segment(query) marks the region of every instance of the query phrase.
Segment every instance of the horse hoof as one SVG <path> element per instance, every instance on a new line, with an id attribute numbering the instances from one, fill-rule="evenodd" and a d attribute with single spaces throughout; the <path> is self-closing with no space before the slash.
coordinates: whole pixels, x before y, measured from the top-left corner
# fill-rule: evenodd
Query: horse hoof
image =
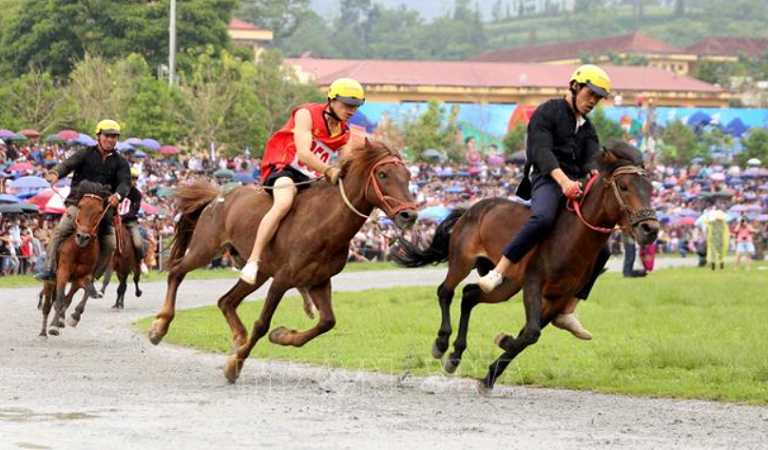
<path id="1" fill-rule="evenodd" d="M 444 362 L 443 363 L 443 368 L 445 372 L 449 374 L 453 374 L 456 370 L 459 365 L 461 360 L 459 359 L 450 358 L 446 358 Z"/>
<path id="2" fill-rule="evenodd" d="M 51 328 L 48 332 L 48 334 L 55 336 L 58 336 L 59 334 L 59 330 L 56 328 Z"/>
<path id="3" fill-rule="evenodd" d="M 283 344 L 281 339 L 289 330 L 282 326 L 276 328 L 271 331 L 268 337 L 269 341 L 275 344 Z"/>
<path id="4" fill-rule="evenodd" d="M 493 390 L 493 386 L 488 386 L 485 381 L 486 380 L 477 380 L 476 385 L 476 389 L 478 393 L 482 396 L 489 396 L 492 394 Z"/>
<path id="5" fill-rule="evenodd" d="M 67 322 L 69 326 L 74 328 L 77 327 L 78 324 L 80 319 L 73 316 L 71 316 Z"/>
<path id="6" fill-rule="evenodd" d="M 165 333 L 161 332 L 162 326 L 155 320 L 153 323 L 148 333 L 148 337 L 150 341 L 153 345 L 158 345 L 162 340 L 165 334 Z"/>
<path id="7" fill-rule="evenodd" d="M 494 339 L 494 343 L 503 350 L 507 351 L 506 350 L 505 345 L 506 340 L 508 337 L 507 335 L 503 333 L 499 333 Z"/>
<path id="8" fill-rule="evenodd" d="M 115 304 L 110 308 L 114 309 L 118 309 L 119 307 L 119 306 L 117 303 Z"/>
<path id="9" fill-rule="evenodd" d="M 40 338 L 44 340 L 48 337 L 46 332 L 44 331 L 43 331 L 37 336 Z"/>
<path id="10" fill-rule="evenodd" d="M 141 290 L 137 290 L 136 293 L 136 297 L 138 298 L 142 296 L 143 292 Z"/>
<path id="11" fill-rule="evenodd" d="M 225 376 L 229 383 L 234 384 L 238 379 L 243 366 L 243 362 L 237 359 L 236 355 L 233 355 L 228 361 L 226 365 L 224 370 Z"/>
<path id="12" fill-rule="evenodd" d="M 433 358 L 438 359 L 442 359 L 443 356 L 445 352 L 445 350 L 441 350 L 437 343 L 438 342 L 434 342 L 432 348 L 432 354 Z"/>

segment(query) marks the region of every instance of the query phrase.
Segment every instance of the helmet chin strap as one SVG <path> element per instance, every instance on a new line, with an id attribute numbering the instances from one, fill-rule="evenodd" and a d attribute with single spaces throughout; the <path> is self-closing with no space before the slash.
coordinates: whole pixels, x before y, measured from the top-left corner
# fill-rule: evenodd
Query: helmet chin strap
<path id="1" fill-rule="evenodd" d="M 326 114 L 335 120 L 342 123 L 342 119 L 338 117 L 338 116 L 335 112 L 331 106 L 331 100 L 329 99 L 327 104 L 328 106 L 328 111 L 325 112 Z"/>

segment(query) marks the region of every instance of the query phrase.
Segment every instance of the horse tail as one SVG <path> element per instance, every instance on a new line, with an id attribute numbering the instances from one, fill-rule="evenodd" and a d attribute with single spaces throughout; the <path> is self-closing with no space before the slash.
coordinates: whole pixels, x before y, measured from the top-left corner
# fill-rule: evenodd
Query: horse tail
<path id="1" fill-rule="evenodd" d="M 404 267 L 420 267 L 430 264 L 436 264 L 447 261 L 449 257 L 449 249 L 451 233 L 453 228 L 456 223 L 465 213 L 467 209 L 455 209 L 438 225 L 431 243 L 427 248 L 423 249 L 401 237 L 398 240 L 398 249 L 392 253 L 392 257 L 395 263 Z"/>
<path id="2" fill-rule="evenodd" d="M 171 267 L 183 258 L 191 241 L 193 233 L 200 215 L 205 207 L 215 199 L 219 194 L 219 189 L 216 185 L 205 180 L 198 180 L 177 189 L 174 195 L 177 203 L 177 208 L 181 215 L 175 226 L 175 231 L 171 246 L 169 266 Z"/>

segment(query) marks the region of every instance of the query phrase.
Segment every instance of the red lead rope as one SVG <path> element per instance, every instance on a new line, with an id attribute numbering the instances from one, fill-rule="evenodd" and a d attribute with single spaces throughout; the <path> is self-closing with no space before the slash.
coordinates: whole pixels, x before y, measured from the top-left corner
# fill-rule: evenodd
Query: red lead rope
<path id="1" fill-rule="evenodd" d="M 577 199 L 568 199 L 567 204 L 567 208 L 575 213 L 582 223 L 590 229 L 599 232 L 609 234 L 613 231 L 613 228 L 602 227 L 591 225 L 583 216 L 581 209 L 581 204 L 584 200 L 598 178 L 600 175 L 593 175 L 588 181 L 580 201 Z"/>

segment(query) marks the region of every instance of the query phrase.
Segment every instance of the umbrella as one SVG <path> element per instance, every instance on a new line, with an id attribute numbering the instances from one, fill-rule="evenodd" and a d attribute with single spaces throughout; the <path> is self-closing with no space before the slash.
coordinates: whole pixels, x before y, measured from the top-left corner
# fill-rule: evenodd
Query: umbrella
<path id="1" fill-rule="evenodd" d="M 65 140 L 60 137 L 60 136 L 56 134 L 52 134 L 48 136 L 47 136 L 45 140 L 46 142 L 53 143 L 63 143 Z"/>
<path id="2" fill-rule="evenodd" d="M 7 194 L 0 194 L 0 203 L 19 203 L 20 199 L 17 197 L 13 195 Z"/>
<path id="3" fill-rule="evenodd" d="M 64 187 L 57 189 L 59 193 L 58 194 L 50 188 L 42 190 L 33 197 L 27 200 L 27 203 L 34 205 L 43 213 L 48 214 L 62 214 L 65 212 L 66 208 L 64 204 L 64 199 L 70 194 L 70 187 Z"/>
<path id="4" fill-rule="evenodd" d="M 504 164 L 505 160 L 503 156 L 499 155 L 490 155 L 487 159 L 488 164 L 496 166 L 500 166 Z"/>
<path id="5" fill-rule="evenodd" d="M 672 221 L 672 225 L 678 226 L 683 225 L 694 225 L 696 221 L 696 219 L 692 217 L 680 217 L 673 220 Z"/>
<path id="6" fill-rule="evenodd" d="M 27 190 L 44 189 L 50 187 L 50 184 L 43 178 L 35 176 L 24 176 L 26 177 L 21 177 L 11 182 L 10 187 L 16 190 Z"/>
<path id="7" fill-rule="evenodd" d="M 255 181 L 254 177 L 250 174 L 246 172 L 240 172 L 235 174 L 235 179 L 243 184 L 251 184 L 255 182 Z"/>
<path id="8" fill-rule="evenodd" d="M 761 161 L 759 159 L 755 158 L 752 158 L 747 161 L 747 165 L 752 166 L 759 166 L 761 165 Z"/>
<path id="9" fill-rule="evenodd" d="M 117 146 L 116 147 L 118 151 L 123 152 L 129 152 L 134 150 L 134 147 L 130 144 L 124 141 L 125 142 L 118 142 Z"/>
<path id="10" fill-rule="evenodd" d="M 28 140 L 26 136 L 20 134 L 16 134 L 15 136 L 9 137 L 4 138 L 5 140 L 11 142 L 15 142 L 13 141 L 19 142 Z"/>
<path id="11" fill-rule="evenodd" d="M 142 202 L 140 207 L 143 212 L 148 215 L 154 215 L 158 212 L 158 208 L 145 202 Z"/>
<path id="12" fill-rule="evenodd" d="M 159 150 L 161 146 L 159 142 L 153 139 L 149 138 L 146 138 L 141 140 L 141 142 L 140 146 L 141 146 L 150 150 L 157 151 Z"/>
<path id="13" fill-rule="evenodd" d="M 426 158 L 427 159 L 434 159 L 440 161 L 447 159 L 446 155 L 442 152 L 438 150 L 433 148 L 425 149 L 422 153 L 422 157 Z"/>
<path id="14" fill-rule="evenodd" d="M 165 145 L 160 147 L 159 152 L 164 155 L 174 155 L 179 153 L 180 151 L 178 148 L 172 145 Z"/>
<path id="15" fill-rule="evenodd" d="M 142 142 L 143 141 L 139 138 L 135 137 L 130 137 L 132 138 L 128 138 L 125 142 L 132 146 L 141 146 Z"/>
<path id="16" fill-rule="evenodd" d="M 36 139 L 40 137 L 41 133 L 33 129 L 24 129 L 18 132 L 20 134 L 27 137 L 31 139 Z"/>
<path id="17" fill-rule="evenodd" d="M 227 169 L 220 169 L 218 170 L 217 170 L 213 173 L 214 177 L 225 178 L 233 178 L 235 173 L 231 170 Z"/>
<path id="18" fill-rule="evenodd" d="M 444 206 L 431 206 L 433 207 L 428 207 L 419 211 L 418 216 L 418 220 L 428 220 L 441 221 L 451 213 L 452 209 Z"/>
<path id="19" fill-rule="evenodd" d="M 725 174 L 721 172 L 715 172 L 710 175 L 710 179 L 711 179 L 715 181 L 724 181 L 725 179 Z"/>
<path id="20" fill-rule="evenodd" d="M 7 204 L 0 204 L 0 213 L 7 214 L 16 214 L 23 213 L 24 211 L 20 203 L 11 203 Z"/>
<path id="21" fill-rule="evenodd" d="M 72 130 L 63 130 L 59 132 L 58 131 L 57 136 L 64 141 L 68 141 L 77 139 L 78 138 L 80 134 L 76 131 Z"/>
<path id="22" fill-rule="evenodd" d="M 35 169 L 33 164 L 29 162 L 19 162 L 21 163 L 16 163 L 8 167 L 7 171 L 12 172 L 34 171 Z"/>
<path id="23" fill-rule="evenodd" d="M 94 146 L 98 143 L 93 138 L 85 134 L 80 133 L 77 138 L 73 140 L 73 142 L 88 147 Z"/>
<path id="24" fill-rule="evenodd" d="M 158 187 L 156 191 L 156 195 L 159 197 L 168 197 L 173 195 L 174 193 L 174 189 L 162 186 Z"/>
<path id="25" fill-rule="evenodd" d="M 693 126 L 706 125 L 711 122 L 711 117 L 706 114 L 700 111 L 699 111 L 690 116 L 687 122 L 688 125 Z"/>
<path id="26" fill-rule="evenodd" d="M 1 129 L 0 132 L 0 139 L 7 139 L 16 136 L 16 135 L 17 134 L 12 131 L 5 129 Z"/>
<path id="27" fill-rule="evenodd" d="M 144 158 L 148 155 L 146 153 L 140 150 L 136 150 L 133 156 L 136 158 Z"/>
<path id="28" fill-rule="evenodd" d="M 763 222 L 768 221 L 768 214 L 761 214 L 757 216 L 756 216 L 755 220 Z"/>
<path id="29" fill-rule="evenodd" d="M 729 122 L 725 127 L 724 132 L 731 135 L 735 137 L 741 137 L 749 128 L 741 119 L 737 117 Z"/>

